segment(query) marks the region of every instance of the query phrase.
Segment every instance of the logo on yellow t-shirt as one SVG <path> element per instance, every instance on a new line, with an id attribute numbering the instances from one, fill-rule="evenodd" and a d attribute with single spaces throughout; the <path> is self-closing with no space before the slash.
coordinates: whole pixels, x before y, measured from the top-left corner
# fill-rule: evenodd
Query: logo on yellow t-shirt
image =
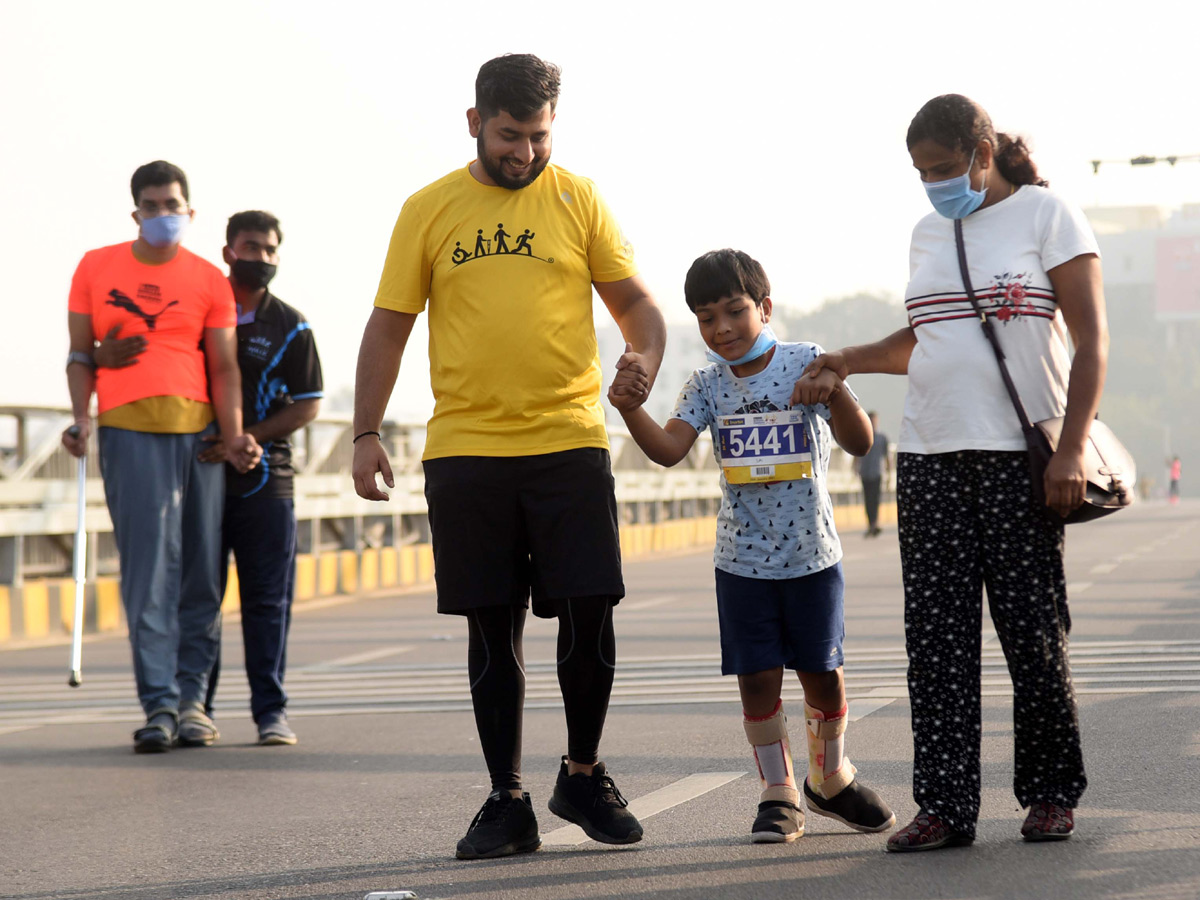
<path id="1" fill-rule="evenodd" d="M 477 229 L 472 251 L 465 249 L 462 241 L 456 241 L 452 257 L 453 265 L 458 266 L 470 261 L 503 255 L 534 259 L 549 263 L 554 263 L 553 257 L 540 257 L 534 252 L 533 243 L 537 233 L 526 227 L 520 235 L 514 235 L 505 230 L 503 223 L 498 223 L 492 237 L 485 237 L 485 230 L 481 228 Z M 508 239 L 512 239 L 511 246 Z"/>

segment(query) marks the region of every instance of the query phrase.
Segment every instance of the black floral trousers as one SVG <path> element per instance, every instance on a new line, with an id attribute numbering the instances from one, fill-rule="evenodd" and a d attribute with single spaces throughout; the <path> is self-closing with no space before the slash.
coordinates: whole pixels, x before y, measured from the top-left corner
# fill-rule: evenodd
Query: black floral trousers
<path id="1" fill-rule="evenodd" d="M 1015 793 L 1023 807 L 1041 799 L 1074 809 L 1086 786 L 1076 706 L 1067 656 L 1068 616 L 1063 561 L 1063 527 L 1050 522 L 1034 508 L 1025 452 L 963 451 L 929 455 L 901 453 L 898 458 L 899 535 L 905 593 L 905 625 L 914 750 L 913 800 L 958 831 L 974 837 L 980 802 L 982 592 L 986 586 L 991 616 L 1005 656 L 1014 691 Z"/>

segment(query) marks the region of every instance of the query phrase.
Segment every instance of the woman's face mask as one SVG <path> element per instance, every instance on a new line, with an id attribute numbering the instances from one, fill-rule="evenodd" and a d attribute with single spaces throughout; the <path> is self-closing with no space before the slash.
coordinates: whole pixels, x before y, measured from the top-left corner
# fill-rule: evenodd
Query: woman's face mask
<path id="1" fill-rule="evenodd" d="M 923 184 L 928 197 L 935 210 L 941 215 L 950 219 L 960 219 L 966 217 L 979 208 L 986 196 L 986 175 L 983 182 L 983 190 L 975 191 L 971 185 L 971 170 L 975 156 L 974 150 L 966 171 L 963 175 L 942 181 Z"/>

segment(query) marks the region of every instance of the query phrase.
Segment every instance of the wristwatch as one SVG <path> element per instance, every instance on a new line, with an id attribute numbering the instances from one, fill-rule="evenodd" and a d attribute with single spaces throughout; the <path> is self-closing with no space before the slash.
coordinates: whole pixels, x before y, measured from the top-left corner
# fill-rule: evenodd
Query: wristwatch
<path id="1" fill-rule="evenodd" d="M 71 351 L 68 355 L 66 364 L 68 368 L 72 364 L 80 364 L 88 366 L 90 368 L 95 369 L 96 365 L 92 355 L 81 351 Z"/>
<path id="2" fill-rule="evenodd" d="M 78 362 L 78 364 L 90 368 L 96 368 L 96 360 L 92 359 L 90 353 L 84 353 L 83 350 L 72 350 L 67 355 L 67 368 L 71 367 L 72 362 Z"/>

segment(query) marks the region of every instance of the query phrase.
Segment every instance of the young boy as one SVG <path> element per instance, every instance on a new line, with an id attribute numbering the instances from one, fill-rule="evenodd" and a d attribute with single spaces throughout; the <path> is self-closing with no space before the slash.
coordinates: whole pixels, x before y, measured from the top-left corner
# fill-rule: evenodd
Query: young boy
<path id="1" fill-rule="evenodd" d="M 808 808 L 864 832 L 881 832 L 894 824 L 894 815 L 879 795 L 855 780 L 855 769 L 842 753 L 847 710 L 842 673 L 843 601 L 842 556 L 826 482 L 831 436 L 849 453 L 860 457 L 872 447 L 872 426 L 850 390 L 828 369 L 816 378 L 797 382 L 808 363 L 823 351 L 812 343 L 778 343 L 768 325 L 772 308 L 769 282 L 761 265 L 743 252 L 726 249 L 705 254 L 694 262 L 685 280 L 685 299 L 697 319 L 712 364 L 693 373 L 681 393 L 671 419 L 661 428 L 641 406 L 649 387 L 642 368 L 627 355 L 608 395 L 637 443 L 652 461 L 671 467 L 685 457 L 704 427 L 712 430 L 714 451 L 722 470 L 723 499 L 718 521 L 715 560 L 723 674 L 737 674 L 744 713 L 744 727 L 757 762 L 763 790 L 750 838 L 754 842 L 789 842 L 803 835 L 804 821 L 781 700 L 783 667 L 796 670 L 804 690 L 809 766 L 803 789 Z"/>

